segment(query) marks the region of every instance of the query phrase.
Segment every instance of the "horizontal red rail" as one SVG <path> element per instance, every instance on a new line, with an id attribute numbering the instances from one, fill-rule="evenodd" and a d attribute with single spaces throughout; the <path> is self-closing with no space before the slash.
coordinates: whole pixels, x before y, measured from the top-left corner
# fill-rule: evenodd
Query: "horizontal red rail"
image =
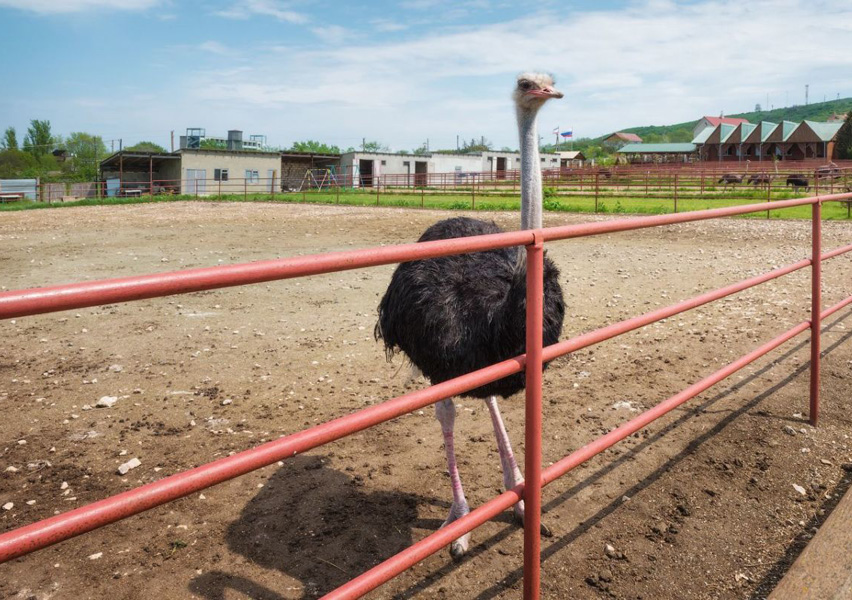
<path id="1" fill-rule="evenodd" d="M 525 354 L 428 388 L 411 393 L 240 453 L 68 512 L 0 535 L 0 563 L 147 510 L 284 459 L 400 416 L 520 371 L 525 366 Z M 611 338 L 782 276 L 810 265 L 810 258 L 717 290 L 598 329 L 544 348 L 543 357 L 546 362 Z M 843 306 L 826 310 L 836 313 Z M 852 245 L 837 250 L 852 251 Z"/>
<path id="2" fill-rule="evenodd" d="M 268 261 L 11 292 L 0 294 L 0 318 L 4 318 L 279 279 L 533 243 L 536 236 L 545 240 L 564 239 L 764 211 L 768 205 L 776 209 L 850 199 L 852 194 L 826 196 L 676 214 L 561 227 L 535 232 L 527 231 Z M 0 535 L 0 563 L 173 500 L 404 414 L 519 371 L 527 361 L 523 355 L 438 385 L 433 386 L 234 455 L 19 529 Z M 542 479 L 545 484 L 637 430 L 808 328 L 807 322 L 796 327 L 557 463 L 543 473 Z M 811 265 L 807 259 L 650 313 L 590 332 L 543 349 L 546 361 Z M 349 583 L 357 587 L 367 580 L 372 589 L 412 564 L 407 562 L 399 571 L 396 560 L 420 560 L 519 500 L 523 492 L 522 485 L 492 500 L 468 515 L 387 562 L 394 565 L 379 578 L 372 570 Z M 852 250 L 852 244 L 820 255 L 820 262 Z M 852 296 L 819 314 L 823 318 L 852 303 Z"/>
<path id="3" fill-rule="evenodd" d="M 534 236 L 529 230 L 480 236 L 322 254 L 233 265 L 218 266 L 164 273 L 5 292 L 0 294 L 0 319 L 4 319 L 50 312 L 249 284 L 407 261 L 521 245 L 531 244 Z M 765 211 L 770 205 L 773 210 L 816 203 L 822 201 L 837 201 L 852 198 L 852 194 L 837 194 L 828 196 L 816 197 L 665 215 L 642 217 L 543 229 L 544 241 L 573 238 Z"/>
<path id="4" fill-rule="evenodd" d="M 453 541 L 509 508 L 523 498 L 524 484 L 520 484 L 511 490 L 505 492 L 473 510 L 467 515 L 447 525 L 394 556 L 324 596 L 324 600 L 338 600 L 359 598 L 442 548 Z M 756 349 L 627 422 L 598 439 L 580 448 L 542 472 L 541 486 L 545 486 L 574 468 L 648 425 L 677 407 L 801 333 L 809 329 L 809 322 L 803 322 Z"/>

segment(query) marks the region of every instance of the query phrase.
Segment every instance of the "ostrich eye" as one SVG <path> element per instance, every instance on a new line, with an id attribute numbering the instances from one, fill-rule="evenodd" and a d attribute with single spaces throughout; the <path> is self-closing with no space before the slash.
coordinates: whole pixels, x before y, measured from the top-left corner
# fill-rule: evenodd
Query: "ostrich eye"
<path id="1" fill-rule="evenodd" d="M 533 83 L 527 80 L 522 80 L 519 84 L 519 88 L 525 91 L 527 91 L 533 88 Z"/>

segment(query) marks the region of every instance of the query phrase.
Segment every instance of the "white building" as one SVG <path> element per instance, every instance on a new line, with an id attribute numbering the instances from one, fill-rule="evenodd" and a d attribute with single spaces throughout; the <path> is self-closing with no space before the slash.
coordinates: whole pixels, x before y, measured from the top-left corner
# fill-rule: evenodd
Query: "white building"
<path id="1" fill-rule="evenodd" d="M 520 170 L 520 154 L 516 152 L 489 151 L 478 153 L 457 154 L 450 153 L 409 154 L 362 152 L 355 151 L 342 154 L 340 164 L 340 174 L 347 178 L 352 177 L 353 186 L 370 187 L 374 185 L 374 178 L 378 177 L 383 185 L 406 185 L 423 186 L 446 182 L 446 177 L 451 177 L 457 182 L 467 181 L 477 176 L 498 179 L 507 178 L 507 172 Z M 558 169 L 560 165 L 560 155 L 547 153 L 541 155 L 541 169 Z"/>

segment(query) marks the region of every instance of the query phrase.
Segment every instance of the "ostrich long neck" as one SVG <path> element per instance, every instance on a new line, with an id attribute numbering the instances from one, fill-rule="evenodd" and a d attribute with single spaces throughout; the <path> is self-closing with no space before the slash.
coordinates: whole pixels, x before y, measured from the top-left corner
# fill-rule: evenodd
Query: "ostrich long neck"
<path id="1" fill-rule="evenodd" d="M 523 110 L 519 108 L 517 112 L 520 142 L 521 166 L 521 229 L 537 229 L 542 227 L 542 188 L 540 158 L 538 144 L 537 121 L 537 111 Z"/>

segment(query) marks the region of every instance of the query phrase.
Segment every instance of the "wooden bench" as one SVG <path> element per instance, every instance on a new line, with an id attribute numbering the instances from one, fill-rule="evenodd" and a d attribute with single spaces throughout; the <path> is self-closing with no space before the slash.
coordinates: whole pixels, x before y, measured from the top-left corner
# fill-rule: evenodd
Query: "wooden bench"
<path id="1" fill-rule="evenodd" d="M 852 488 L 844 496 L 774 590 L 769 596 L 767 600 L 838 600 L 852 598 Z"/>

